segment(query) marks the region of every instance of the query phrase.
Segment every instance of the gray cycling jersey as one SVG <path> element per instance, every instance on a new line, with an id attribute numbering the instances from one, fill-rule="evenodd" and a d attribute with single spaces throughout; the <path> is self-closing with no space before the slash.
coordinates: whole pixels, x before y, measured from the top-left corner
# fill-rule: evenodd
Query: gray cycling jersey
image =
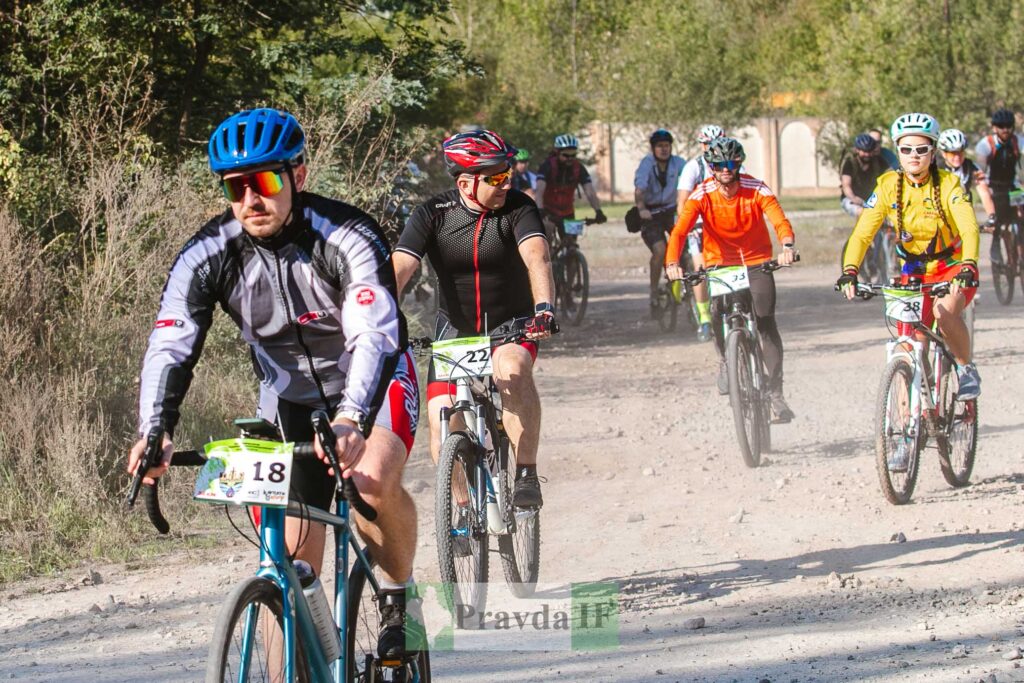
<path id="1" fill-rule="evenodd" d="M 232 318 L 250 348 L 261 391 L 307 406 L 361 411 L 371 426 L 407 339 L 406 323 L 397 306 L 396 286 L 389 245 L 375 221 L 356 207 L 308 193 L 300 193 L 304 219 L 294 222 L 269 241 L 251 238 L 230 211 L 211 221 L 186 243 L 171 267 L 143 365 L 140 394 L 140 434 L 161 421 L 172 433 L 217 305 Z"/>

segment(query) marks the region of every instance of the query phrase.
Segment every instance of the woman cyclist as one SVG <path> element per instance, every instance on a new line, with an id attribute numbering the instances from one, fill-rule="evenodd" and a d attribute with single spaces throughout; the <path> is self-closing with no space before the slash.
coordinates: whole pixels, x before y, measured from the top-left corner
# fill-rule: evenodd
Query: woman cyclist
<path id="1" fill-rule="evenodd" d="M 967 143 L 966 135 L 958 129 L 946 129 L 941 132 L 938 141 L 938 146 L 941 151 L 946 168 L 959 178 L 964 189 L 968 201 L 973 202 L 973 190 L 976 188 L 984 209 L 988 217 L 986 228 L 993 228 L 996 223 L 996 212 L 993 197 L 984 173 L 975 162 L 967 158 L 965 154 Z"/>
<path id="2" fill-rule="evenodd" d="M 960 315 L 977 290 L 979 230 L 972 206 L 958 178 L 949 171 L 937 169 L 934 144 L 939 140 L 939 124 L 933 116 L 912 112 L 896 119 L 891 128 L 891 136 L 897 146 L 901 168 L 881 175 L 844 249 L 842 262 L 843 272 L 836 285 L 851 300 L 854 296 L 859 268 L 874 235 L 887 217 L 895 226 L 898 243 L 897 253 L 902 262 L 902 282 L 919 277 L 924 283 L 951 282 L 949 295 L 933 301 L 927 295 L 921 321 L 927 326 L 936 321 L 950 351 L 956 360 L 959 379 L 958 401 L 976 398 L 980 392 L 980 378 L 971 358 L 970 335 Z"/>

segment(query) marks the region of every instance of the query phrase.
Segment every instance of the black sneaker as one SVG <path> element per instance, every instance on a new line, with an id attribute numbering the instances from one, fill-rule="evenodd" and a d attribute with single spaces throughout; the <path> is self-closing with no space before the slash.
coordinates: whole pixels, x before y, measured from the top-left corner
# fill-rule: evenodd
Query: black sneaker
<path id="1" fill-rule="evenodd" d="M 784 399 L 780 392 L 777 394 L 773 394 L 770 398 L 772 414 L 773 415 L 772 422 L 777 424 L 782 423 L 789 423 L 794 419 L 795 415 Z"/>
<path id="2" fill-rule="evenodd" d="M 718 390 L 721 395 L 727 395 L 729 392 L 729 382 L 728 365 L 724 359 L 720 361 L 717 379 L 717 386 Z"/>
<path id="3" fill-rule="evenodd" d="M 421 615 L 417 621 L 414 614 L 421 614 L 418 598 L 411 604 L 407 616 L 406 588 L 382 591 L 378 595 L 378 603 L 380 620 L 377 653 L 382 665 L 393 666 L 416 656 L 418 652 L 424 648 L 426 637 Z"/>
<path id="4" fill-rule="evenodd" d="M 540 508 L 543 504 L 539 480 L 535 470 L 524 470 L 519 471 L 516 481 L 513 496 L 513 506 L 521 508 Z"/>

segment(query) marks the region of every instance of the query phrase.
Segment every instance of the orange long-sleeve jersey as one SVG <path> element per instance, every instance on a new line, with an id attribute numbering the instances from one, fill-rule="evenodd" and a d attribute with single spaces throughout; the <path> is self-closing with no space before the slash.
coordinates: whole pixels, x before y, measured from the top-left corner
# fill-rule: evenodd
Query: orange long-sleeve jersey
<path id="1" fill-rule="evenodd" d="M 666 254 L 666 265 L 677 263 L 687 236 L 699 216 L 704 220 L 703 257 L 708 266 L 756 265 L 771 259 L 773 255 L 771 240 L 765 220 L 765 214 L 771 222 L 781 243 L 788 244 L 794 242 L 794 232 L 775 196 L 765 183 L 746 174 L 740 174 L 740 188 L 735 196 L 727 199 L 722 193 L 719 183 L 712 177 L 701 183 L 688 198 L 671 234 Z"/>

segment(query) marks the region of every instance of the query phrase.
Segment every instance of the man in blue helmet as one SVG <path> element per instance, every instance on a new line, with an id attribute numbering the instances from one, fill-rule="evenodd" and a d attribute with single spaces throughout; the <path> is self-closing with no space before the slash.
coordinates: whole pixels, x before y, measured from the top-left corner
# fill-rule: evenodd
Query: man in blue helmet
<path id="1" fill-rule="evenodd" d="M 303 191 L 307 176 L 302 128 L 291 114 L 271 109 L 253 109 L 229 117 L 212 133 L 208 147 L 210 167 L 218 175 L 230 208 L 206 224 L 183 247 L 171 267 L 145 357 L 140 382 L 139 435 L 161 423 L 166 430 L 164 465 L 146 473 L 151 480 L 165 473 L 180 409 L 217 305 L 229 314 L 248 344 L 260 386 L 259 415 L 275 423 L 284 441 L 312 442 L 311 412 L 322 408 L 332 415 L 340 464 L 379 514 L 374 523 L 355 516 L 361 535 L 383 570 L 379 654 L 384 659 L 404 656 L 405 588 L 410 584 L 416 541 L 416 511 L 412 500 L 401 484 L 402 471 L 414 438 L 418 409 L 417 378 L 408 349 L 406 323 L 399 309 L 389 244 L 374 219 L 353 206 Z M 336 484 L 321 461 L 295 461 L 291 476 L 292 498 L 329 510 Z M 324 553 L 325 525 L 288 517 L 286 531 L 288 550 L 320 572 Z M 144 447 L 141 438 L 130 451 L 128 470 L 133 473 Z"/>

